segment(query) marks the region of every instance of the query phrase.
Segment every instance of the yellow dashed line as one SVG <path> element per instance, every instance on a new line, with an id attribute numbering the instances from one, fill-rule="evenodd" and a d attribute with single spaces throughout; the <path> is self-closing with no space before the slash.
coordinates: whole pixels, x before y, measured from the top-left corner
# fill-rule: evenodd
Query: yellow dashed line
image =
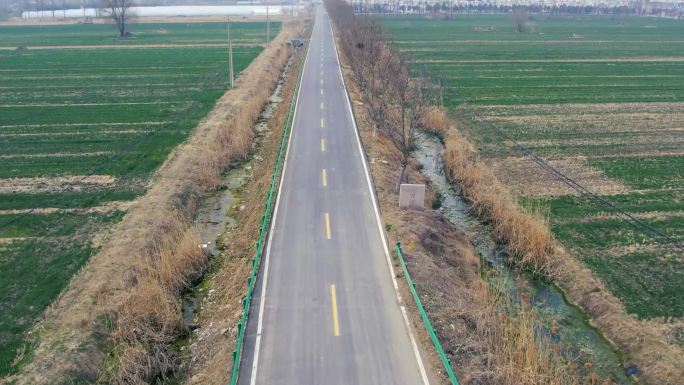
<path id="1" fill-rule="evenodd" d="M 330 217 L 328 213 L 325 213 L 324 215 L 325 227 L 326 235 L 326 239 L 329 240 L 331 239 L 330 218 Z"/>
<path id="2" fill-rule="evenodd" d="M 331 287 L 331 298 L 332 308 L 333 328 L 333 332 L 334 336 L 340 336 L 338 311 L 337 306 L 336 289 L 334 284 L 332 284 Z"/>

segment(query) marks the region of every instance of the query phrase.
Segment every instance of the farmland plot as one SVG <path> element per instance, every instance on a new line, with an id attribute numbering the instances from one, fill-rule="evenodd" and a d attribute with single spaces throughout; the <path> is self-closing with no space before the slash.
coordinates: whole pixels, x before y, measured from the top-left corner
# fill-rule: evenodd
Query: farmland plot
<path id="1" fill-rule="evenodd" d="M 224 23 L 195 23 L 191 24 L 138 24 L 131 26 L 135 39 L 115 40 L 113 26 L 91 25 L 0 27 L 1 45 L 29 46 L 61 46 L 57 49 L 0 50 L 0 310 L 0 375 L 12 372 L 17 357 L 27 357 L 31 349 L 23 342 L 23 336 L 76 273 L 98 249 L 103 236 L 125 213 L 131 201 L 145 192 L 152 174 L 227 89 L 227 58 Z M 234 23 L 231 29 L 235 40 L 234 55 L 236 73 L 245 68 L 261 52 L 265 28 L 264 23 Z M 277 33 L 279 23 L 271 23 Z"/>
<path id="2" fill-rule="evenodd" d="M 497 175 L 517 192 L 524 204 L 547 213 L 555 236 L 601 278 L 632 314 L 644 319 L 683 318 L 684 314 L 684 261 L 681 250 L 646 234 L 618 217 L 614 211 L 582 196 L 512 148 L 513 143 L 524 145 L 569 177 L 598 194 L 612 201 L 659 232 L 679 242 L 684 242 L 684 22 L 663 19 L 603 17 L 559 17 L 535 16 L 528 25 L 527 32 L 515 33 L 511 16 L 459 15 L 452 21 L 411 18 L 383 18 L 383 25 L 394 37 L 396 47 L 411 55 L 416 72 L 426 67 L 435 75 L 440 73 L 446 81 L 445 104 L 451 113 L 467 122 L 468 134 Z M 684 330 L 671 329 L 672 337 L 681 341 Z"/>

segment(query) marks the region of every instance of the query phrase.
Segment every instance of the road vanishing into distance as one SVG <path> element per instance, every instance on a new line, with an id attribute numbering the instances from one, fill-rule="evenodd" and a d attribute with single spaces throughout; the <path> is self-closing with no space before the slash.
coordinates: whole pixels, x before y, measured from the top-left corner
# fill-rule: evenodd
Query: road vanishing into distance
<path id="1" fill-rule="evenodd" d="M 254 297 L 246 334 L 239 379 L 240 385 L 365 385 L 369 384 L 398 385 L 429 384 L 418 348 L 397 294 L 388 252 L 364 159 L 341 74 L 330 21 L 326 12 L 321 5 L 316 12 L 316 19 L 302 76 L 293 126 L 269 240 Z"/>

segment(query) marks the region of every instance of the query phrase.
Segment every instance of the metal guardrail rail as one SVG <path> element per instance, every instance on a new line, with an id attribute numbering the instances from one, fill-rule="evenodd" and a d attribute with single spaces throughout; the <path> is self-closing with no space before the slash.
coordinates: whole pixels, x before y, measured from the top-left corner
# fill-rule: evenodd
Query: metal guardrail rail
<path id="1" fill-rule="evenodd" d="M 292 127 L 297 95 L 299 91 L 302 73 L 308 50 L 308 45 L 307 43 L 302 59 L 298 65 L 297 80 L 291 98 L 288 114 L 276 157 L 271 181 L 267 196 L 265 208 L 261 220 L 258 240 L 256 244 L 256 249 L 252 264 L 252 269 L 248 279 L 248 287 L 247 292 L 243 300 L 243 310 L 241 318 L 238 324 L 238 335 L 235 349 L 233 352 L 233 364 L 230 385 L 236 385 L 239 375 L 239 371 L 244 342 L 245 332 L 249 315 L 251 302 L 265 244 L 266 237 L 272 218 L 274 201 L 280 184 L 280 176 L 281 166 Z"/>
<path id="2" fill-rule="evenodd" d="M 406 279 L 409 289 L 419 311 L 425 327 L 444 367 L 447 375 L 452 385 L 460 385 L 454 372 L 450 362 L 446 355 L 433 327 L 425 311 L 424 307 L 416 290 L 415 285 L 412 280 L 402 253 L 401 244 L 397 242 L 396 247 L 396 252 Z"/>

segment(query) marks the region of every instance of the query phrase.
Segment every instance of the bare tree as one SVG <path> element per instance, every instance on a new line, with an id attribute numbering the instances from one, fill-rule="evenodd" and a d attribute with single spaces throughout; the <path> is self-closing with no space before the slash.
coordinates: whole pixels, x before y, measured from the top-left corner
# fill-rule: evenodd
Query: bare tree
<path id="1" fill-rule="evenodd" d="M 365 46 L 364 45 L 363 68 L 367 71 L 366 78 L 368 79 L 367 88 L 367 96 L 372 108 L 376 103 L 377 87 L 377 81 L 379 77 L 379 73 L 383 70 L 382 56 L 383 52 L 386 48 L 383 43 L 384 41 L 383 32 L 381 27 L 377 20 L 373 19 L 368 19 L 364 28 Z"/>
<path id="2" fill-rule="evenodd" d="M 512 14 L 512 19 L 514 23 L 515 32 L 521 33 L 526 31 L 528 24 L 529 18 L 529 14 L 526 10 L 522 9 L 515 9 Z"/>
<path id="3" fill-rule="evenodd" d="M 387 72 L 391 74 L 389 78 L 391 82 L 391 95 L 393 99 L 394 111 L 391 115 L 391 127 L 392 131 L 389 135 L 394 145 L 401 153 L 401 168 L 396 187 L 397 192 L 406 178 L 406 170 L 411 153 L 415 146 L 415 134 L 420 124 L 429 113 L 435 109 L 432 93 L 428 92 L 432 87 L 427 84 L 427 77 L 420 79 L 411 78 L 407 59 L 402 54 L 397 54 L 388 64 Z"/>
<path id="4" fill-rule="evenodd" d="M 114 20 L 117 26 L 120 38 L 126 37 L 127 35 L 126 27 L 130 19 L 134 16 L 131 10 L 134 5 L 134 0 L 102 0 L 103 13 Z"/>
<path id="5" fill-rule="evenodd" d="M 415 146 L 415 132 L 435 108 L 439 87 L 431 84 L 426 73 L 422 78 L 413 78 L 410 73 L 408 60 L 402 55 L 391 49 L 391 43 L 387 42 L 380 24 L 372 18 L 355 16 L 349 3 L 342 1 L 328 1 L 326 5 L 338 28 L 340 35 L 340 47 L 348 61 L 357 84 L 367 101 L 366 107 L 374 123 L 391 141 L 401 154 L 401 166 L 396 190 L 406 179 L 406 169 L 412 152 Z"/>

